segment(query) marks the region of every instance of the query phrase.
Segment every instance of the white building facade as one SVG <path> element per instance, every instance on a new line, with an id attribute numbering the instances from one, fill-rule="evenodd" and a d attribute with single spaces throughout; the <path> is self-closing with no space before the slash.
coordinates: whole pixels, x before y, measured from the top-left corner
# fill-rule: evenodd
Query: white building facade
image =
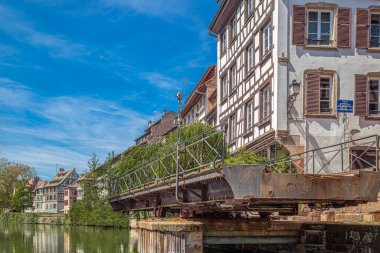
<path id="1" fill-rule="evenodd" d="M 275 151 L 272 147 L 278 142 L 292 154 L 299 153 L 341 142 L 347 130 L 353 139 L 380 133 L 380 91 L 380 2 L 375 0 L 317 0 L 223 0 L 209 30 L 218 37 L 218 93 L 217 97 L 218 123 L 228 123 L 228 139 L 230 150 L 234 151 L 243 146 L 250 148 L 257 152 L 272 156 Z M 354 100 L 354 113 L 348 115 L 346 129 L 341 114 L 337 113 L 337 99 Z M 291 91 L 289 85 L 294 81 L 301 84 L 300 92 L 293 103 L 288 102 Z"/>

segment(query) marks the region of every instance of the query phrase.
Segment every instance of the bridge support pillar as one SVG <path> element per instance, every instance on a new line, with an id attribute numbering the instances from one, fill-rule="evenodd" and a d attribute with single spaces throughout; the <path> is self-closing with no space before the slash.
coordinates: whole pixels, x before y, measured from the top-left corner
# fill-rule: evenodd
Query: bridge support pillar
<path id="1" fill-rule="evenodd" d="M 158 220 L 145 220 L 137 223 L 137 227 L 139 238 L 139 253 L 146 253 L 202 253 L 203 251 L 203 235 L 201 227 L 202 223 L 182 220 L 174 220 L 166 221 L 156 219 Z"/>

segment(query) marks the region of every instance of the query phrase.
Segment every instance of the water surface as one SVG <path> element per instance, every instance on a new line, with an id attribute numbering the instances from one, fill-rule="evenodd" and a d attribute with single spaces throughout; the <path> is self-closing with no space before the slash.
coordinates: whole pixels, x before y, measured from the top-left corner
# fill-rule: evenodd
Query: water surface
<path id="1" fill-rule="evenodd" d="M 105 228 L 83 227 L 60 226 L 54 225 L 24 225 L 6 224 L 0 223 L 0 253 L 137 253 L 137 245 L 130 243 L 128 230 L 111 229 Z"/>

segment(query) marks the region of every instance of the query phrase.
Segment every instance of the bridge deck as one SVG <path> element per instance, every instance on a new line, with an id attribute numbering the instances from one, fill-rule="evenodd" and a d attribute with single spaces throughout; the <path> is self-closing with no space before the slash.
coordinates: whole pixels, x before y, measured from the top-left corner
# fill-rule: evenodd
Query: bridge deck
<path id="1" fill-rule="evenodd" d="M 354 205 L 371 201 L 376 201 L 380 185 L 380 173 L 369 171 L 340 175 L 335 174 L 321 175 L 282 173 L 270 173 L 262 167 L 247 165 L 235 165 L 233 166 L 225 166 L 217 170 L 209 169 L 189 174 L 180 178 L 179 183 L 178 202 L 175 197 L 175 189 L 176 183 L 175 179 L 155 183 L 133 191 L 127 191 L 109 200 L 115 210 L 127 212 L 133 210 L 155 210 L 157 216 L 162 216 L 167 211 L 181 209 L 192 215 L 199 213 L 241 211 L 275 212 L 273 211 L 293 212 L 299 203 L 313 204 L 318 203 L 336 205 Z"/>

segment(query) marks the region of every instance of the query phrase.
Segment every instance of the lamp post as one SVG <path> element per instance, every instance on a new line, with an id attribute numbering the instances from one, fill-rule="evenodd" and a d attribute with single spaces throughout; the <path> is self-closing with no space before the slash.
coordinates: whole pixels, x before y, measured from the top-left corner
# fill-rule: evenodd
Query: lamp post
<path id="1" fill-rule="evenodd" d="M 179 190 L 179 169 L 180 151 L 180 135 L 181 117 L 181 101 L 183 97 L 182 93 L 179 90 L 177 94 L 178 108 L 177 127 L 177 138 L 176 161 L 176 184 L 175 195 L 176 201 L 180 204 L 182 204 L 182 201 L 179 200 L 178 192 Z"/>
<path id="2" fill-rule="evenodd" d="M 294 79 L 289 85 L 290 91 L 290 95 L 288 97 L 288 113 L 293 106 L 297 96 L 298 96 L 300 92 L 301 82 L 296 82 L 298 81 Z"/>

